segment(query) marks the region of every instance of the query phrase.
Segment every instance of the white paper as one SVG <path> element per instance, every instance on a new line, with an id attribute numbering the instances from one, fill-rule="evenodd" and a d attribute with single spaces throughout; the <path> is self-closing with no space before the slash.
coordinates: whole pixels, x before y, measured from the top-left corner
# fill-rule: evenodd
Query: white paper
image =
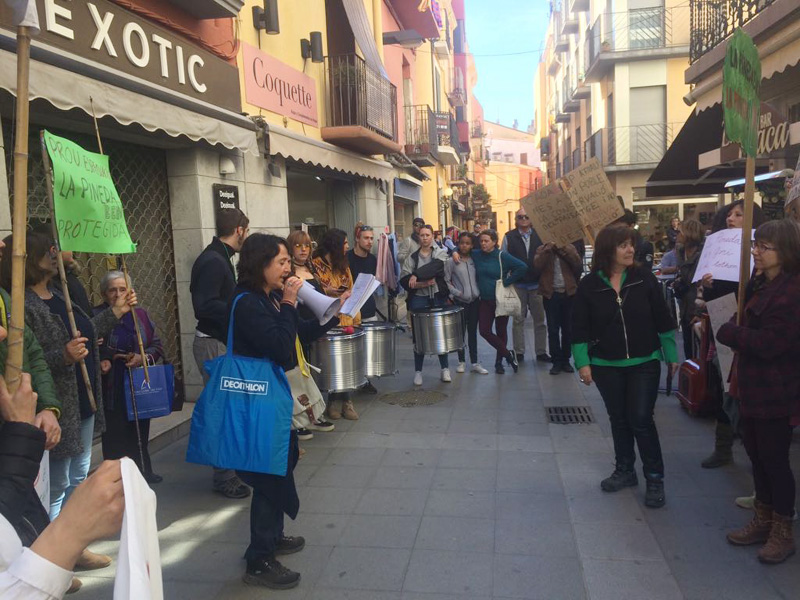
<path id="1" fill-rule="evenodd" d="M 739 282 L 740 268 L 742 229 L 726 229 L 708 236 L 705 241 L 692 283 L 700 280 L 705 275 L 710 273 L 715 280 L 733 281 Z M 754 264 L 751 255 L 750 262 L 750 272 L 752 272 Z"/>
<path id="2" fill-rule="evenodd" d="M 34 486 L 40 501 L 48 513 L 50 512 L 50 479 L 49 456 L 49 451 L 45 450 L 41 462 L 39 472 L 35 481 Z"/>
<path id="3" fill-rule="evenodd" d="M 134 462 L 127 457 L 120 460 L 125 500 L 125 506 L 114 590 L 114 600 L 163 600 L 163 588 L 158 533 L 156 522 L 156 495 L 148 486 Z"/>
<path id="4" fill-rule="evenodd" d="M 709 316 L 713 333 L 716 341 L 717 332 L 723 324 L 729 321 L 737 311 L 738 307 L 735 294 L 731 293 L 711 301 L 706 302 L 706 306 Z M 729 392 L 730 384 L 728 380 L 732 365 L 734 353 L 731 348 L 718 342 L 715 342 L 722 380 L 725 392 Z"/>
<path id="5" fill-rule="evenodd" d="M 358 276 L 354 284 L 351 295 L 340 309 L 340 313 L 351 317 L 355 317 L 365 303 L 381 285 L 375 276 L 361 272 Z"/>

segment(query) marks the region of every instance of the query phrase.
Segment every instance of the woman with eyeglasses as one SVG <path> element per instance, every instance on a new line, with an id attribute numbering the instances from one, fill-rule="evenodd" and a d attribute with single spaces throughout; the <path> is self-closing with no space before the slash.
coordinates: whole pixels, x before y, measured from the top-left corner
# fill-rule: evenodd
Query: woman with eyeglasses
<path id="1" fill-rule="evenodd" d="M 745 291 L 745 311 L 740 325 L 734 317 L 717 331 L 717 342 L 728 346 L 736 352 L 731 378 L 731 394 L 739 398 L 740 417 L 739 431 L 751 462 L 755 492 L 754 517 L 748 525 L 727 535 L 729 543 L 740 546 L 764 544 L 757 554 L 761 562 L 773 564 L 782 562 L 796 551 L 793 535 L 793 519 L 796 492 L 789 454 L 792 437 L 792 419 L 800 416 L 800 370 L 797 366 L 797 358 L 800 352 L 800 232 L 796 224 L 788 220 L 766 222 L 757 228 L 752 249 L 755 271 Z"/>

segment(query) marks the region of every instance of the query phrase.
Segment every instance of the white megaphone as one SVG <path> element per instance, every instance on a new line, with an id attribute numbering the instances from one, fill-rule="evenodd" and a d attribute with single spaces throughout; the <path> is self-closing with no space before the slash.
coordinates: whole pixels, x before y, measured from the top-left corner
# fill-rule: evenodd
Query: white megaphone
<path id="1" fill-rule="evenodd" d="M 324 325 L 339 312 L 341 304 L 340 299 L 327 296 L 318 292 L 311 284 L 305 283 L 299 289 L 297 296 L 300 302 L 309 308 L 315 315 L 320 323 Z"/>

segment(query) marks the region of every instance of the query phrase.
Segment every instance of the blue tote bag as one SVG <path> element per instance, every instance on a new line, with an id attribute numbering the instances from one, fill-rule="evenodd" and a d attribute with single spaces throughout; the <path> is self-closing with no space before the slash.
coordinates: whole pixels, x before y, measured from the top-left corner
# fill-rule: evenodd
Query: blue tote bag
<path id="1" fill-rule="evenodd" d="M 232 469 L 283 476 L 287 473 L 290 432 L 293 402 L 287 378 L 281 368 L 269 360 L 233 355 L 234 312 L 238 301 L 245 294 L 240 294 L 234 301 L 231 311 L 226 354 L 204 363 L 210 378 L 199 398 L 193 413 L 186 461 L 227 469 Z"/>
<path id="2" fill-rule="evenodd" d="M 137 415 L 140 420 L 165 416 L 171 414 L 174 397 L 174 367 L 170 364 L 148 365 L 149 384 L 144 378 L 144 368 L 127 369 L 124 373 L 124 381 L 123 385 L 127 410 L 128 421 L 134 421 Z M 134 414 L 131 392 L 132 388 L 137 410 Z"/>

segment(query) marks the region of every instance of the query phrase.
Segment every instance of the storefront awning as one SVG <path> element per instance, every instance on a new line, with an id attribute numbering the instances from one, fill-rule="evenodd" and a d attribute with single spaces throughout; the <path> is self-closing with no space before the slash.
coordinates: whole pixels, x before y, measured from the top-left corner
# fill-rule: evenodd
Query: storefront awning
<path id="1" fill-rule="evenodd" d="M 97 118 L 108 116 L 123 125 L 138 124 L 150 132 L 162 131 L 173 137 L 185 136 L 194 141 L 203 140 L 213 145 L 221 145 L 228 149 L 259 154 L 254 124 L 248 118 L 209 105 L 204 107 L 206 114 L 146 95 L 126 89 L 36 60 L 30 60 L 30 99 L 44 99 L 57 108 L 65 111 L 78 108 L 91 115 L 93 106 Z M 16 95 L 16 54 L 0 49 L 0 87 Z"/>
<path id="2" fill-rule="evenodd" d="M 756 185 L 763 182 L 778 179 L 792 178 L 794 175 L 794 170 L 790 169 L 784 169 L 782 170 L 758 175 L 753 178 Z M 740 188 L 744 188 L 746 182 L 746 178 L 740 178 L 738 179 L 732 180 L 725 183 L 724 188 L 733 190 Z"/>
<path id="3" fill-rule="evenodd" d="M 270 127 L 269 136 L 269 155 L 277 155 L 311 165 L 378 180 L 390 180 L 394 177 L 392 164 L 384 161 L 368 158 L 346 150 L 329 143 L 312 139 L 282 128 Z"/>

